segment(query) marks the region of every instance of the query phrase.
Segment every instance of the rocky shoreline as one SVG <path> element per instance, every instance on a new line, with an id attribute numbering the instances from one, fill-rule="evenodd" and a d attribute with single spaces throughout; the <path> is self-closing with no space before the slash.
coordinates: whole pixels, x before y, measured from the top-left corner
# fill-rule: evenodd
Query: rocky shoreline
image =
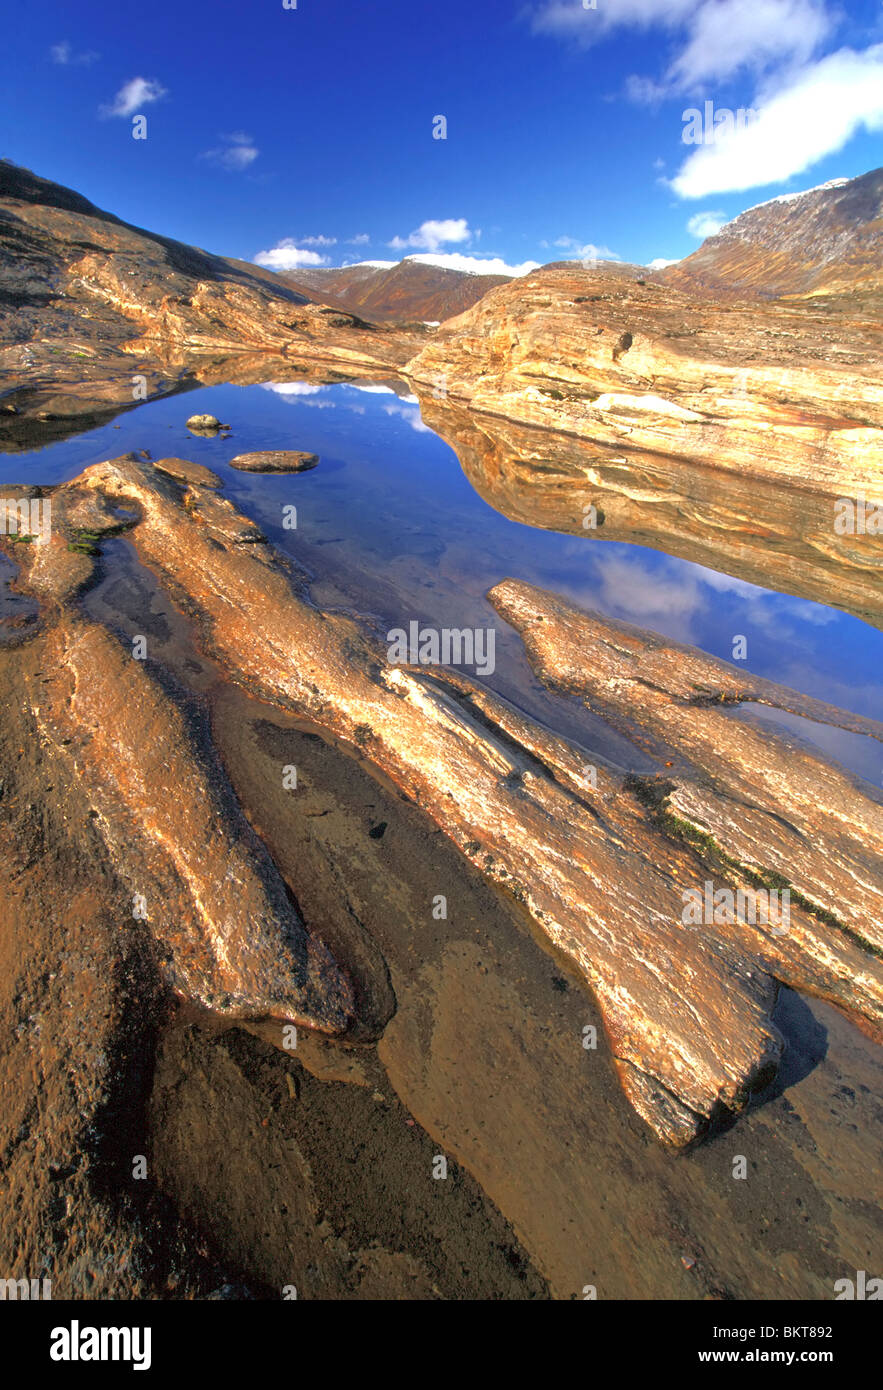
<path id="1" fill-rule="evenodd" d="M 217 1096 L 233 1084 L 229 1105 L 253 1104 L 229 1059 L 288 1088 L 293 1065 L 351 1091 L 370 1083 L 373 1054 L 402 1075 L 395 1085 L 431 1133 L 444 1133 L 527 1245 L 519 1296 L 545 1296 L 526 1272 L 534 1258 L 564 1298 L 574 1256 L 567 1241 L 553 1249 L 506 1184 L 501 1185 L 434 1095 L 418 1102 L 421 1047 L 411 1036 L 409 984 L 390 988 L 381 927 L 334 926 L 322 945 L 304 925 L 337 917 L 359 876 L 337 882 L 324 908 L 272 829 L 268 782 L 257 780 L 244 795 L 253 829 L 243 826 L 238 800 L 206 739 L 204 722 L 176 682 L 186 667 L 160 648 L 138 662 L 116 622 L 108 628 L 93 597 L 120 582 L 118 546 L 134 547 L 168 613 L 186 612 L 195 643 L 185 661 L 210 666 L 244 692 L 261 720 L 305 719 L 401 795 L 416 827 L 436 822 L 464 861 L 530 923 L 530 931 L 598 1001 L 597 1058 L 657 1137 L 678 1148 L 726 1131 L 732 1116 L 776 1092 L 776 1073 L 793 1066 L 778 981 L 828 1000 L 876 1035 L 883 987 L 879 931 L 850 885 L 867 880 L 882 836 L 879 798 L 820 760 L 731 719 L 734 701 L 764 701 L 880 737 L 882 730 L 644 633 L 606 622 L 523 585 L 500 584 L 491 600 L 521 634 L 541 679 L 579 693 L 670 767 L 657 779 L 632 779 L 613 767 L 587 769 L 585 752 L 544 730 L 455 673 L 384 667 L 371 639 L 352 619 L 315 610 L 302 584 L 223 497 L 212 474 L 183 460 L 146 461 L 130 456 L 95 466 L 53 491 L 53 536 L 18 553 L 20 591 L 39 596 L 41 615 L 25 646 L 2 654 L 19 675 L 21 716 L 31 724 L 29 794 L 41 778 L 48 812 L 68 785 L 90 830 L 84 873 L 107 861 L 107 919 L 130 918 L 132 988 L 142 992 L 150 1026 L 163 1037 L 153 1082 L 151 1151 L 160 1167 L 152 1201 L 173 1196 L 160 1266 L 185 1245 L 181 1218 L 214 1233 L 194 1267 L 191 1252 L 173 1277 L 193 1294 L 242 1276 L 257 1295 L 277 1278 L 280 1262 L 241 1214 L 233 1246 L 219 1227 L 204 1179 L 193 1172 L 182 1127 L 193 1103 L 211 1133 Z M 680 921 L 683 888 L 739 881 L 751 866 L 759 874 L 787 868 L 796 893 L 788 936 L 737 923 L 685 930 Z M 76 1286 L 89 1291 L 147 1288 L 143 1253 L 123 1255 L 133 1216 L 116 1208 L 105 1272 Z M 115 983 L 109 997 L 107 1063 L 70 1041 L 87 1113 L 101 1114 L 123 1006 Z M 377 1264 L 375 1257 L 359 1275 L 360 1296 L 439 1296 L 424 1269 Z M 42 1020 L 59 987 L 45 978 L 35 997 L 14 1006 L 50 1094 L 58 1064 L 20 1010 Z M 64 1191 L 94 1214 L 96 1172 L 85 1160 Z M 248 849 L 231 903 L 213 903 L 238 838 Z M 168 1032 L 161 1023 L 174 997 L 211 1011 Z M 290 1249 L 301 1249 L 312 1220 L 305 1210 L 285 1224 Z M 54 851 L 82 857 L 85 842 L 72 821 Z M 70 1289 L 77 1260 L 59 1250 L 54 1276 Z M 254 1032 L 264 1053 L 222 1031 L 233 1022 Z M 322 1277 L 340 1291 L 347 1279 L 325 1252 Z M 49 1215 L 20 1229 L 19 1239 L 31 1250 Z M 285 1162 L 267 1203 L 296 1183 Z M 300 1021 L 297 1053 L 285 1050 L 283 1029 Z M 40 859 L 27 869 L 17 891 L 29 899 Z M 69 548 L 87 525 L 96 555 Z M 265 914 L 268 951 L 256 949 L 255 921 Z M 119 506 L 138 516 L 119 541 Z M 131 917 L 135 893 L 146 898 L 146 918 Z M 101 1264 L 90 1237 L 78 1258 Z M 431 921 L 431 893 L 412 909 Z M 51 1190 L 29 1199 L 48 1215 Z M 294 754 L 278 750 L 274 781 Z M 283 863 L 286 904 L 272 882 Z M 138 632 L 145 628 L 143 599 L 134 615 Z M 96 904 L 86 896 L 84 927 Z"/>
<path id="2" fill-rule="evenodd" d="M 596 757 L 454 669 L 390 663 L 368 617 L 316 604 L 306 575 L 224 496 L 220 478 L 188 459 L 127 455 L 98 462 L 56 488 L 27 481 L 14 495 L 51 501 L 53 527 L 23 544 L 0 538 L 13 581 L 0 656 L 3 695 L 2 871 L 10 925 L 1 977 L 0 1115 L 7 1265 L 47 1269 L 61 1297 L 274 1297 L 291 1282 L 309 1297 L 576 1297 L 597 1277 L 609 1296 L 818 1297 L 867 1242 L 867 1173 L 875 1158 L 883 1010 L 883 801 L 879 792 L 743 708 L 764 706 L 881 741 L 883 727 L 515 580 L 501 579 L 488 595 L 500 619 L 518 633 L 537 681 L 600 718 L 657 769 L 641 775 Z M 70 435 L 158 396 L 216 382 L 385 380 L 417 396 L 425 422 L 454 445 L 473 487 L 507 517 L 587 538 L 631 540 L 880 623 L 883 561 L 876 532 L 840 533 L 833 524 L 838 499 L 881 495 L 883 422 L 873 284 L 796 301 L 708 295 L 686 275 L 554 265 L 496 289 L 441 327 L 372 323 L 313 303 L 258 271 L 129 227 L 54 184 L 3 168 L 0 251 L 15 247 L 17 315 L 4 318 L 0 365 L 15 381 L 0 397 L 0 446 L 9 452 Z M 311 468 L 316 455 L 267 451 L 233 459 L 245 472 Z M 744 1211 L 724 1170 L 741 1144 L 761 1173 Z M 809 1202 L 824 1213 L 825 1249 L 810 1265 L 798 1213 Z M 429 1174 L 442 1146 L 453 1168 L 443 1205 Z M 601 1193 L 572 1149 L 577 1141 L 608 1178 Z M 793 1132 L 785 1087 L 809 1076 Z M 721 1245 L 735 1220 L 745 1225 L 744 1253 Z M 651 1248 L 638 1269 L 627 1250 L 651 1229 Z"/>

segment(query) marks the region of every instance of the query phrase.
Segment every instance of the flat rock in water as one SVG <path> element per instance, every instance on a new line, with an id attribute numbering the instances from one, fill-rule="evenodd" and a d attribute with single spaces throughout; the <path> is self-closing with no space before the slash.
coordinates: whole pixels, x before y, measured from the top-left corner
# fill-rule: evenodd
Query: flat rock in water
<path id="1" fill-rule="evenodd" d="M 213 488 L 219 488 L 223 485 L 220 477 L 202 465 L 174 457 L 167 457 L 153 462 L 154 469 L 188 485 L 197 485 Z"/>
<path id="2" fill-rule="evenodd" d="M 221 423 L 215 416 L 208 414 L 196 414 L 188 418 L 186 423 L 188 428 L 192 430 L 218 430 L 225 427 Z"/>
<path id="3" fill-rule="evenodd" d="M 314 468 L 319 462 L 318 455 L 299 451 L 260 451 L 238 455 L 230 461 L 230 466 L 242 471 L 284 473 L 304 471 Z"/>

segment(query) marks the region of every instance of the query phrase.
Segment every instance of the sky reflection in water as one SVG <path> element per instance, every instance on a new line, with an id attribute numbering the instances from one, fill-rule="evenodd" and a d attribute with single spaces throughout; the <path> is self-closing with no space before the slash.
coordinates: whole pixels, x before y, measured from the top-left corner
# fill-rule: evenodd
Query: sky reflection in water
<path id="1" fill-rule="evenodd" d="M 863 715 L 880 717 L 883 634 L 850 615 L 801 599 L 776 593 L 647 548 L 539 530 L 507 519 L 481 499 L 466 479 L 452 450 L 422 423 L 417 402 L 377 387 L 319 386 L 296 382 L 269 386 L 207 388 L 147 404 L 118 418 L 116 423 L 32 453 L 0 457 L 0 482 L 60 481 L 101 460 L 132 449 L 148 449 L 154 458 L 172 455 L 203 463 L 223 476 L 228 496 L 265 528 L 272 540 L 303 560 L 315 574 L 317 602 L 345 604 L 376 615 L 380 625 L 407 626 L 409 619 L 450 627 L 499 625 L 498 647 L 521 672 L 518 681 L 532 685 L 518 638 L 497 618 L 483 594 L 503 577 L 522 578 L 607 614 L 659 632 L 731 661 L 734 634 L 748 638 L 747 669 Z M 303 475 L 246 475 L 226 466 L 234 454 L 262 448 L 310 450 L 321 455 L 319 467 Z M 879 786 L 883 755 L 870 741 L 828 730 L 825 735 L 827 749 Z M 193 437 L 183 423 L 196 412 L 212 413 L 233 427 L 230 441 Z M 297 532 L 281 530 L 282 506 L 293 502 L 299 511 Z"/>

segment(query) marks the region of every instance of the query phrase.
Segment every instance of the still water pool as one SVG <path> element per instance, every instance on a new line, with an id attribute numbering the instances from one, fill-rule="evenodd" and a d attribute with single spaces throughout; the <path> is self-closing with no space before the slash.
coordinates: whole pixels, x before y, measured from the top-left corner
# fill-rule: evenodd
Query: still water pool
<path id="1" fill-rule="evenodd" d="M 534 715 L 613 758 L 635 763 L 634 753 L 606 727 L 575 706 L 547 695 L 532 677 L 516 634 L 506 628 L 484 596 L 503 577 L 527 580 L 610 616 L 632 622 L 731 661 L 734 633 L 747 637 L 746 669 L 873 719 L 883 710 L 883 633 L 836 609 L 765 589 L 663 553 L 635 545 L 545 531 L 507 519 L 476 494 L 451 448 L 423 424 L 416 401 L 379 386 L 291 384 L 210 387 L 142 405 L 106 426 L 28 453 L 0 456 L 0 483 L 64 481 L 91 464 L 130 450 L 148 450 L 151 457 L 178 456 L 206 465 L 223 477 L 227 495 L 262 527 L 274 544 L 294 556 L 313 576 L 313 596 L 323 607 L 343 607 L 372 617 L 380 628 L 407 627 L 411 620 L 440 628 L 497 627 L 497 669 L 487 682 Z M 795 720 L 796 731 L 878 786 L 883 782 L 883 748 L 865 738 Z M 233 455 L 258 449 L 299 449 L 319 454 L 319 467 L 299 475 L 246 475 L 228 467 Z M 184 424 L 193 413 L 210 413 L 233 426 L 231 439 L 195 437 Z M 297 530 L 283 529 L 283 508 L 296 506 Z"/>

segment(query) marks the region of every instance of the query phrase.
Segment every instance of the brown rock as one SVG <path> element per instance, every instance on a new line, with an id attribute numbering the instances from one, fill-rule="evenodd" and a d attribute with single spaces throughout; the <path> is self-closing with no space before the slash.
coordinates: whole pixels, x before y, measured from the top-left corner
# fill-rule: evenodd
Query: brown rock
<path id="1" fill-rule="evenodd" d="M 264 473 L 288 473 L 306 471 L 316 467 L 319 461 L 318 455 L 300 451 L 283 451 L 261 451 L 242 454 L 230 459 L 230 466 L 241 471 Z"/>

